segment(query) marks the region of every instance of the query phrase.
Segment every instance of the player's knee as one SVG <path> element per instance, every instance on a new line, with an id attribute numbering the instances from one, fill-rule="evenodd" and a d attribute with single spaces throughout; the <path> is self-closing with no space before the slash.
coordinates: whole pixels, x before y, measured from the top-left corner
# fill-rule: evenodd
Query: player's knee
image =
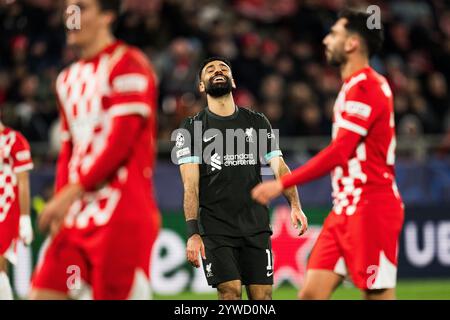
<path id="1" fill-rule="evenodd" d="M 363 293 L 363 298 L 367 300 L 393 300 L 396 298 L 395 295 L 395 289 L 373 289 L 371 290 L 365 290 Z"/>
<path id="2" fill-rule="evenodd" d="M 241 286 L 233 285 L 221 285 L 223 286 L 218 286 L 218 291 L 219 299 L 222 300 L 240 300 L 241 298 L 242 293 Z"/>
<path id="3" fill-rule="evenodd" d="M 306 287 L 305 287 L 301 289 L 298 295 L 298 298 L 301 300 L 316 300 L 325 299 L 319 290 Z"/>
<path id="4" fill-rule="evenodd" d="M 268 289 L 264 289 L 251 292 L 249 298 L 252 300 L 272 300 L 272 289 L 270 288 L 266 288 Z"/>
<path id="5" fill-rule="evenodd" d="M 6 272 L 7 270 L 7 263 L 6 259 L 2 256 L 0 256 L 0 272 Z"/>
<path id="6" fill-rule="evenodd" d="M 68 298 L 66 294 L 64 293 L 51 290 L 39 289 L 32 289 L 29 295 L 29 299 L 32 300 L 67 300 Z"/>

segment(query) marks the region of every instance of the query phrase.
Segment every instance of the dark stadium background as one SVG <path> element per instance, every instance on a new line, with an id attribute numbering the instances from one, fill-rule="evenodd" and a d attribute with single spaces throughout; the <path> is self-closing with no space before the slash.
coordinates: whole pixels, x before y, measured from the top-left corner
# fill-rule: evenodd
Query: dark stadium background
<path id="1" fill-rule="evenodd" d="M 208 299 L 216 297 L 206 288 L 201 270 L 195 272 L 184 263 L 184 228 L 182 210 L 182 189 L 177 167 L 170 162 L 170 135 L 184 117 L 194 114 L 204 107 L 205 102 L 196 91 L 196 75 L 199 62 L 207 56 L 220 55 L 230 58 L 238 88 L 234 93 L 237 104 L 263 112 L 280 133 L 280 144 L 290 166 L 300 165 L 328 143 L 331 129 L 331 110 L 341 84 L 337 71 L 325 65 L 321 42 L 340 9 L 347 5 L 365 8 L 370 4 L 380 6 L 386 39 L 383 51 L 370 61 L 373 67 L 388 78 L 395 95 L 395 116 L 398 138 L 397 162 L 398 184 L 406 205 L 406 220 L 399 250 L 399 298 L 450 299 L 450 4 L 445 0 L 423 1 L 396 0 L 392 1 L 296 0 L 247 0 L 225 1 L 191 0 L 128 0 L 115 32 L 119 38 L 144 50 L 154 64 L 160 81 L 158 165 L 155 176 L 158 200 L 163 217 L 164 228 L 154 254 L 153 285 L 157 298 Z M 55 158 L 58 151 L 58 118 L 53 89 L 57 73 L 76 58 L 74 53 L 64 45 L 63 1 L 47 0 L 0 0 L 0 109 L 4 123 L 22 132 L 31 142 L 35 167 L 32 175 L 33 215 L 35 219 L 52 192 Z M 276 277 L 275 298 L 296 299 L 296 290 L 292 285 L 300 286 L 308 251 L 331 204 L 329 177 L 300 188 L 301 199 L 313 227 L 305 239 L 278 238 L 277 245 L 283 253 L 294 257 L 293 269 Z M 25 295 L 32 266 L 36 263 L 43 236 L 38 234 L 32 250 L 21 248 L 20 263 L 12 270 L 14 285 L 19 298 Z M 336 294 L 335 298 L 351 299 L 360 297 L 347 282 Z M 281 221 L 285 203 L 281 198 L 274 203 L 273 222 Z"/>

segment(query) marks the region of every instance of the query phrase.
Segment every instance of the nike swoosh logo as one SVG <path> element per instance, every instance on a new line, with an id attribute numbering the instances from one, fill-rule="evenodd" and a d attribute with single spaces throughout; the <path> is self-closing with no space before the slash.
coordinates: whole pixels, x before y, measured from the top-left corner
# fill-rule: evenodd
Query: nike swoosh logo
<path id="1" fill-rule="evenodd" d="M 210 141 L 215 138 L 218 134 L 215 135 L 208 138 L 204 137 L 203 140 L 205 143 Z"/>
<path id="2" fill-rule="evenodd" d="M 267 273 L 267 277 L 269 277 L 273 275 L 273 271 L 268 271 Z"/>

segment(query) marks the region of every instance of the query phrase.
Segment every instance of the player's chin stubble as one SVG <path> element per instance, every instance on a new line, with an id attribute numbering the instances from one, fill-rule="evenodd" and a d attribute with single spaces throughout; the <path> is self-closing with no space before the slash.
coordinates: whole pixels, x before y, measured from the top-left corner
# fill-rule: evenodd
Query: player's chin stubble
<path id="1" fill-rule="evenodd" d="M 206 87 L 206 93 L 211 96 L 216 98 L 219 97 L 229 94 L 232 90 L 232 86 L 231 79 L 227 78 L 226 77 L 226 81 L 223 83 L 213 83 L 211 78 Z"/>

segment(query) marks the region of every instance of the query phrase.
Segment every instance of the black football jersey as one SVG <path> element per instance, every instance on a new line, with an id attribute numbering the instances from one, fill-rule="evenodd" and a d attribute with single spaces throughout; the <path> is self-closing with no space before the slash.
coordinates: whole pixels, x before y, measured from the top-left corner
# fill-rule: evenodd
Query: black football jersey
<path id="1" fill-rule="evenodd" d="M 268 207 L 254 201 L 251 197 L 251 190 L 262 181 L 261 172 L 261 165 L 268 163 L 272 158 L 283 156 L 278 146 L 277 137 L 273 131 L 269 122 L 263 114 L 244 108 L 237 107 L 233 115 L 225 117 L 214 114 L 207 108 L 193 117 L 187 118 L 179 129 L 171 137 L 176 141 L 172 156 L 178 164 L 199 163 L 200 178 L 199 185 L 199 226 L 201 235 L 247 236 L 266 231 L 271 232 Z"/>

